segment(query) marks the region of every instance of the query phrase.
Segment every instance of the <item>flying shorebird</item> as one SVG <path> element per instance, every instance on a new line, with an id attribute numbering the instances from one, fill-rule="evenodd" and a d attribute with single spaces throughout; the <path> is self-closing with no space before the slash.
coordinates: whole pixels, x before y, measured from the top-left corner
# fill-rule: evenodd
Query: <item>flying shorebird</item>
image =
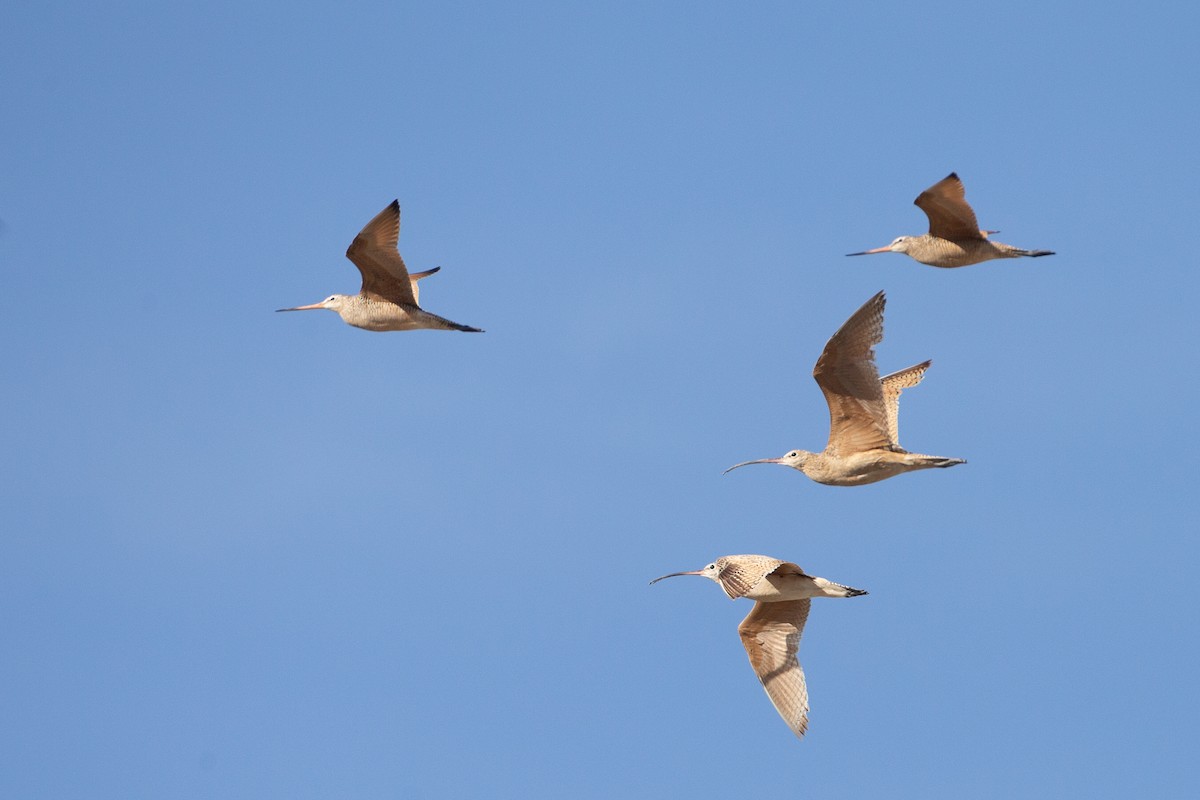
<path id="1" fill-rule="evenodd" d="M 775 708 L 798 738 L 806 733 L 809 704 L 804 674 L 797 657 L 800 639 L 808 615 L 811 597 L 854 597 L 868 592 L 808 575 L 796 564 L 760 555 L 734 555 L 721 557 L 701 570 L 675 573 L 656 578 L 651 584 L 669 577 L 684 575 L 699 575 L 717 582 L 731 599 L 745 597 L 758 602 L 739 626 L 739 633 L 753 668 Z"/>
<path id="2" fill-rule="evenodd" d="M 876 482 L 909 471 L 962 464 L 965 460 L 910 453 L 898 445 L 898 402 L 901 391 L 919 383 L 931 361 L 921 363 L 880 378 L 875 364 L 873 347 L 882 341 L 885 298 L 882 290 L 855 312 L 829 340 L 814 368 L 813 375 L 823 392 L 830 410 L 831 428 L 827 446 L 821 454 L 796 449 L 779 458 L 754 460 L 736 464 L 725 472 L 750 464 L 765 463 L 781 464 L 801 471 L 814 481 L 828 485 L 853 486 Z"/>
<path id="3" fill-rule="evenodd" d="M 1054 255 L 1053 251 L 1041 250 L 1027 250 L 988 240 L 988 235 L 999 231 L 980 230 L 973 210 L 965 200 L 965 189 L 955 172 L 922 192 L 914 202 L 929 217 L 930 231 L 922 236 L 900 236 L 887 246 L 846 255 L 854 256 L 890 252 L 903 253 L 924 264 L 946 268 L 960 267 L 996 258 L 1035 257 Z"/>
<path id="4" fill-rule="evenodd" d="M 399 200 L 394 201 L 370 221 L 355 238 L 345 254 L 362 273 L 362 288 L 358 295 L 333 294 L 319 303 L 277 310 L 289 311 L 327 309 L 336 311 L 347 324 L 371 331 L 398 331 L 420 329 L 433 329 L 483 332 L 478 328 L 462 325 L 421 309 L 418 304 L 417 280 L 439 271 L 440 267 L 418 273 L 409 274 L 397 247 L 400 223 Z"/>

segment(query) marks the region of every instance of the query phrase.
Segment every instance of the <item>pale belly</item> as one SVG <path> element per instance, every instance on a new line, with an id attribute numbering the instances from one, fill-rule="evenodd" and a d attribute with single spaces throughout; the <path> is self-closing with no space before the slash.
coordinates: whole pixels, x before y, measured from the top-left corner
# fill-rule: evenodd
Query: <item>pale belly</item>
<path id="1" fill-rule="evenodd" d="M 766 576 L 755 585 L 745 596 L 751 599 L 769 602 L 793 600 L 812 597 L 823 594 L 810 578 L 794 575 L 781 575 L 771 574 Z"/>
<path id="2" fill-rule="evenodd" d="M 399 331 L 412 330 L 423 327 L 409 320 L 389 319 L 382 319 L 378 320 L 364 320 L 348 323 L 353 326 L 372 331 Z"/>
<path id="3" fill-rule="evenodd" d="M 424 327 L 408 310 L 397 305 L 377 303 L 365 308 L 356 309 L 357 313 L 351 318 L 344 317 L 346 322 L 352 326 L 371 331 L 399 331 L 412 330 Z"/>
<path id="4" fill-rule="evenodd" d="M 903 455 L 888 451 L 875 451 L 866 453 L 861 453 L 839 461 L 835 470 L 836 474 L 825 475 L 815 478 L 820 483 L 837 486 L 856 486 L 878 482 L 902 473 L 908 469 L 902 460 Z"/>
<path id="5" fill-rule="evenodd" d="M 997 258 L 1002 257 L 1003 253 L 990 242 L 985 241 L 973 242 L 966 247 L 948 240 L 940 239 L 936 241 L 936 247 L 930 247 L 931 252 L 916 258 L 920 262 L 932 266 L 944 268 L 955 268 L 970 265 Z"/>

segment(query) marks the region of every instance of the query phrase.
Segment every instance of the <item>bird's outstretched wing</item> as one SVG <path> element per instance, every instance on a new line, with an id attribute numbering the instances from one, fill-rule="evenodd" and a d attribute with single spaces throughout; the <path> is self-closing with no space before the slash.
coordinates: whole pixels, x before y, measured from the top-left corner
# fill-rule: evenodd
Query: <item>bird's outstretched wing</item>
<path id="1" fill-rule="evenodd" d="M 414 299 L 414 304 L 419 304 L 419 290 L 418 281 L 439 271 L 442 267 L 438 266 L 418 273 L 410 273 L 409 277 Z"/>
<path id="2" fill-rule="evenodd" d="M 955 172 L 922 192 L 913 202 L 926 213 L 930 223 L 929 233 L 937 237 L 953 241 L 957 241 L 986 238 L 985 232 L 980 230 L 974 212 L 965 199 L 965 188 Z"/>
<path id="3" fill-rule="evenodd" d="M 829 340 L 815 366 L 813 375 L 824 394 L 830 411 L 831 425 L 827 449 L 831 454 L 846 456 L 853 453 L 888 447 L 891 442 L 880 379 L 874 358 L 874 346 L 882 341 L 885 298 L 882 290 L 854 313 Z"/>
<path id="4" fill-rule="evenodd" d="M 719 567 L 718 582 L 727 595 L 733 600 L 744 596 L 767 575 L 785 565 L 793 567 L 796 566 L 771 557 L 756 555 L 723 556 L 716 561 Z"/>
<path id="5" fill-rule="evenodd" d="M 806 598 L 792 601 L 770 602 L 757 602 L 754 608 L 739 626 L 739 633 L 753 669 L 777 711 L 797 736 L 801 737 L 806 733 L 809 704 L 804 674 L 797 657 L 801 635 L 809 612 L 811 601 Z"/>
<path id="6" fill-rule="evenodd" d="M 362 274 L 362 292 L 397 304 L 417 306 L 413 282 L 397 249 L 400 221 L 399 200 L 395 200 L 370 221 L 355 238 L 345 254 L 356 266 Z"/>
<path id="7" fill-rule="evenodd" d="M 898 402 L 902 390 L 915 386 L 920 383 L 925 372 L 931 364 L 931 359 L 924 362 L 890 374 L 881 378 L 881 383 L 887 419 L 888 433 L 892 445 L 899 447 L 898 424 Z"/>

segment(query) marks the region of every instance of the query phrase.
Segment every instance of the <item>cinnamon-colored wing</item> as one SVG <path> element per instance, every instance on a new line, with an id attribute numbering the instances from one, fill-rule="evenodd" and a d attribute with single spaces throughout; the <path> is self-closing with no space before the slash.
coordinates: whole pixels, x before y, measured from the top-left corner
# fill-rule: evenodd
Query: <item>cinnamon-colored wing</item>
<path id="1" fill-rule="evenodd" d="M 957 241 L 987 238 L 979 227 L 973 210 L 965 200 L 965 188 L 955 172 L 922 192 L 913 202 L 926 213 L 930 224 L 929 233 L 937 237 L 953 241 Z"/>
<path id="2" fill-rule="evenodd" d="M 801 635 L 809 612 L 811 601 L 806 599 L 777 602 L 759 602 L 739 626 L 739 633 L 753 669 L 777 711 L 797 736 L 801 737 L 806 733 L 809 704 L 804 674 L 797 657 Z"/>
<path id="3" fill-rule="evenodd" d="M 397 248 L 400 223 L 400 213 L 398 201 L 394 200 L 391 204 L 370 221 L 356 237 L 345 254 L 356 266 L 362 274 L 362 292 L 397 304 L 417 306 L 416 297 L 410 277 Z"/>
<path id="4" fill-rule="evenodd" d="M 419 290 L 418 281 L 441 270 L 440 266 L 416 273 L 410 273 L 409 277 L 414 299 L 414 304 L 419 304 Z"/>
<path id="5" fill-rule="evenodd" d="M 743 597 L 766 576 L 785 564 L 782 560 L 757 555 L 736 555 L 720 557 L 716 562 L 719 568 L 718 582 L 727 595 L 732 599 Z"/>
<path id="6" fill-rule="evenodd" d="M 887 416 L 888 435 L 893 446 L 899 447 L 898 426 L 898 402 L 902 390 L 919 384 L 925 372 L 931 364 L 931 359 L 924 362 L 893 373 L 881 378 L 881 384 Z"/>
<path id="7" fill-rule="evenodd" d="M 888 447 L 890 443 L 885 406 L 873 349 L 883 339 L 883 315 L 886 296 L 881 291 L 855 312 L 829 340 L 814 368 L 813 376 L 824 393 L 830 411 L 831 425 L 827 451 L 835 455 L 845 456 L 853 453 Z"/>

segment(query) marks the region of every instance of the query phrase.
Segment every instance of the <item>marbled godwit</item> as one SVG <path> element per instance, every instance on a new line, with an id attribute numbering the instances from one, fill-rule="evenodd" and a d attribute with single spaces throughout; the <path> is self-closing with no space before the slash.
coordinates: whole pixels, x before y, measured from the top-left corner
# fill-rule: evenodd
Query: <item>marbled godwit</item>
<path id="1" fill-rule="evenodd" d="M 355 238 L 345 253 L 362 274 L 362 288 L 357 296 L 334 294 L 316 304 L 277 310 L 287 311 L 327 309 L 336 311 L 347 324 L 371 331 L 398 331 L 420 329 L 435 329 L 482 332 L 480 329 L 456 323 L 421 309 L 418 304 L 417 280 L 439 271 L 440 267 L 409 275 L 397 247 L 400 223 L 399 201 L 395 200 L 370 221 Z"/>
<path id="2" fill-rule="evenodd" d="M 998 232 L 979 229 L 973 210 L 965 200 L 965 191 L 962 183 L 954 172 L 944 179 L 925 190 L 913 202 L 927 214 L 930 226 L 929 232 L 920 236 L 900 236 L 887 246 L 847 255 L 854 256 L 887 252 L 903 253 L 924 264 L 945 268 L 960 267 L 996 258 L 1037 257 L 1055 254 L 1045 250 L 1027 250 L 988 240 L 987 235 Z"/>
<path id="3" fill-rule="evenodd" d="M 796 564 L 760 555 L 734 555 L 719 558 L 701 570 L 675 573 L 656 578 L 651 584 L 669 577 L 684 575 L 699 575 L 717 582 L 731 599 L 745 597 L 758 602 L 739 626 L 739 633 L 753 669 L 779 714 L 799 738 L 806 732 L 809 705 L 804 673 L 797 658 L 800 639 L 808 615 L 811 597 L 854 597 L 868 592 L 808 575 Z"/>
<path id="4" fill-rule="evenodd" d="M 898 445 L 898 402 L 901 391 L 919 383 L 931 360 L 880 378 L 874 360 L 873 346 L 882 341 L 885 293 L 879 292 L 850 317 L 828 342 L 814 368 L 813 375 L 823 392 L 830 410 L 831 428 L 827 446 L 822 453 L 794 450 L 779 458 L 748 461 L 730 467 L 726 472 L 748 464 L 765 463 L 781 464 L 801 471 L 814 481 L 829 485 L 852 486 L 876 482 L 905 472 L 936 467 L 948 467 L 966 462 L 960 459 L 910 453 Z"/>

